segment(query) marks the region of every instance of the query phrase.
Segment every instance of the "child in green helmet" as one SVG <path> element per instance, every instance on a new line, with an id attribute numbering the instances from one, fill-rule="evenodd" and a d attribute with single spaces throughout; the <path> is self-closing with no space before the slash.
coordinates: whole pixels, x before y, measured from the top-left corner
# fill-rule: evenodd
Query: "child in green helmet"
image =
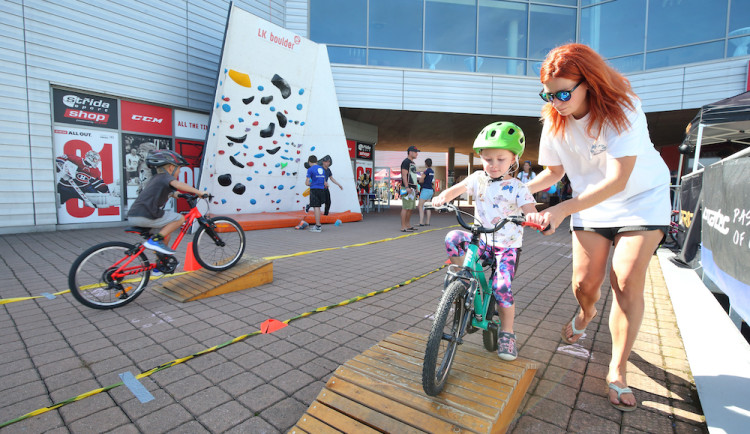
<path id="1" fill-rule="evenodd" d="M 511 122 L 499 122 L 488 125 L 481 131 L 474 143 L 474 150 L 480 155 L 484 169 L 475 172 L 459 183 L 449 188 L 433 199 L 433 206 L 440 206 L 466 192 L 474 196 L 476 202 L 475 217 L 484 227 L 493 227 L 502 219 L 510 215 L 526 214 L 537 212 L 534 198 L 522 182 L 512 176 L 512 169 L 518 168 L 518 160 L 525 148 L 525 139 L 522 130 Z M 494 254 L 496 261 L 496 269 L 491 283 L 496 300 L 501 323 L 498 335 L 498 355 L 502 360 L 511 361 L 516 359 L 518 354 L 515 335 L 513 330 L 515 309 L 513 296 L 511 290 L 511 282 L 514 276 L 522 242 L 522 228 L 514 224 L 506 224 L 501 230 L 488 235 L 487 239 L 479 242 L 483 260 Z M 464 231 L 454 230 L 447 234 L 445 241 L 449 257 L 453 264 L 462 265 L 467 246 L 470 242 L 472 236 Z"/>

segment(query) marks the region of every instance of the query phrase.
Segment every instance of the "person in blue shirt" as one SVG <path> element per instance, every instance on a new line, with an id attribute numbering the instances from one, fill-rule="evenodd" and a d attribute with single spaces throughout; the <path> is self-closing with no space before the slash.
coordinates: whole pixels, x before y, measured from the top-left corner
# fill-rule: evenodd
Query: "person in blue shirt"
<path id="1" fill-rule="evenodd" d="M 309 167 L 307 171 L 305 184 L 310 187 L 310 207 L 313 208 L 315 217 L 315 225 L 310 228 L 310 232 L 322 232 L 321 219 L 321 206 L 325 201 L 325 190 L 327 186 L 325 169 L 316 163 L 318 162 L 316 155 L 310 155 L 308 161 Z"/>
<path id="2" fill-rule="evenodd" d="M 432 168 L 432 160 L 428 157 L 425 161 L 426 169 L 419 178 L 419 183 L 421 187 L 418 206 L 420 221 L 419 226 L 430 226 L 431 212 L 429 209 L 425 212 L 424 207 L 425 202 L 430 201 L 434 194 L 434 188 L 433 184 L 434 178 L 434 171 Z M 425 213 L 426 215 L 426 223 L 425 220 Z"/>

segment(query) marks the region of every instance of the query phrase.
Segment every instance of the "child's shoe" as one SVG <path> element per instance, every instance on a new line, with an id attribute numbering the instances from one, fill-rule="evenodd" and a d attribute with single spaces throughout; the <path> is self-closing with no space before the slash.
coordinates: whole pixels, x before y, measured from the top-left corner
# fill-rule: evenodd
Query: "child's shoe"
<path id="1" fill-rule="evenodd" d="M 319 225 L 311 225 L 309 230 L 312 232 L 322 232 L 322 227 Z"/>
<path id="2" fill-rule="evenodd" d="M 500 359 L 507 361 L 512 361 L 516 359 L 518 354 L 516 346 L 516 338 L 514 333 L 502 332 L 499 332 L 498 345 L 497 353 Z"/>
<path id="3" fill-rule="evenodd" d="M 176 252 L 168 248 L 164 243 L 162 239 L 154 240 L 154 237 L 151 237 L 143 244 L 145 248 L 150 249 L 163 254 L 170 255 L 174 255 Z"/>

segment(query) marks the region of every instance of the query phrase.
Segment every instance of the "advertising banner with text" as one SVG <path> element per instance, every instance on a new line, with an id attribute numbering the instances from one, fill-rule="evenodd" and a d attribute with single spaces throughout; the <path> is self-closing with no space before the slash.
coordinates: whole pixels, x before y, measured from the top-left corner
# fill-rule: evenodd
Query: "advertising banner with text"
<path id="1" fill-rule="evenodd" d="M 56 191 L 58 195 L 58 224 L 90 222 L 121 221 L 120 153 L 117 133 L 98 130 L 89 130 L 56 126 L 53 131 L 54 137 L 56 177 Z"/>
<path id="2" fill-rule="evenodd" d="M 750 320 L 750 239 L 750 190 L 747 183 L 750 178 L 750 158 L 738 158 L 713 165 L 705 169 L 704 178 L 704 189 L 712 194 L 704 194 L 702 217 L 702 240 L 701 259 L 705 272 L 729 298 L 732 307 L 746 320 Z"/>
<path id="3" fill-rule="evenodd" d="M 117 101 L 116 99 L 97 96 L 89 94 L 53 88 L 54 123 L 60 123 L 73 124 L 82 127 L 96 127 L 114 129 L 118 129 L 118 120 Z"/>

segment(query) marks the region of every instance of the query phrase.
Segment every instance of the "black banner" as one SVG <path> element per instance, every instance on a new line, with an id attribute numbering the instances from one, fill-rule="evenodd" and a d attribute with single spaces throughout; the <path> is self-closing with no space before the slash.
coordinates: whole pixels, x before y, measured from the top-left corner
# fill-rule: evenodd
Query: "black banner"
<path id="1" fill-rule="evenodd" d="M 116 99 L 54 88 L 53 93 L 54 122 L 70 124 L 81 126 L 97 127 L 114 129 L 118 129 L 118 108 Z"/>
<path id="2" fill-rule="evenodd" d="M 750 177 L 750 158 L 737 158 L 707 167 L 704 176 L 705 191 L 703 200 L 702 231 L 702 241 L 705 248 L 711 250 L 714 261 L 720 269 L 746 285 L 750 285 L 750 215 L 750 189 L 747 184 Z"/>

